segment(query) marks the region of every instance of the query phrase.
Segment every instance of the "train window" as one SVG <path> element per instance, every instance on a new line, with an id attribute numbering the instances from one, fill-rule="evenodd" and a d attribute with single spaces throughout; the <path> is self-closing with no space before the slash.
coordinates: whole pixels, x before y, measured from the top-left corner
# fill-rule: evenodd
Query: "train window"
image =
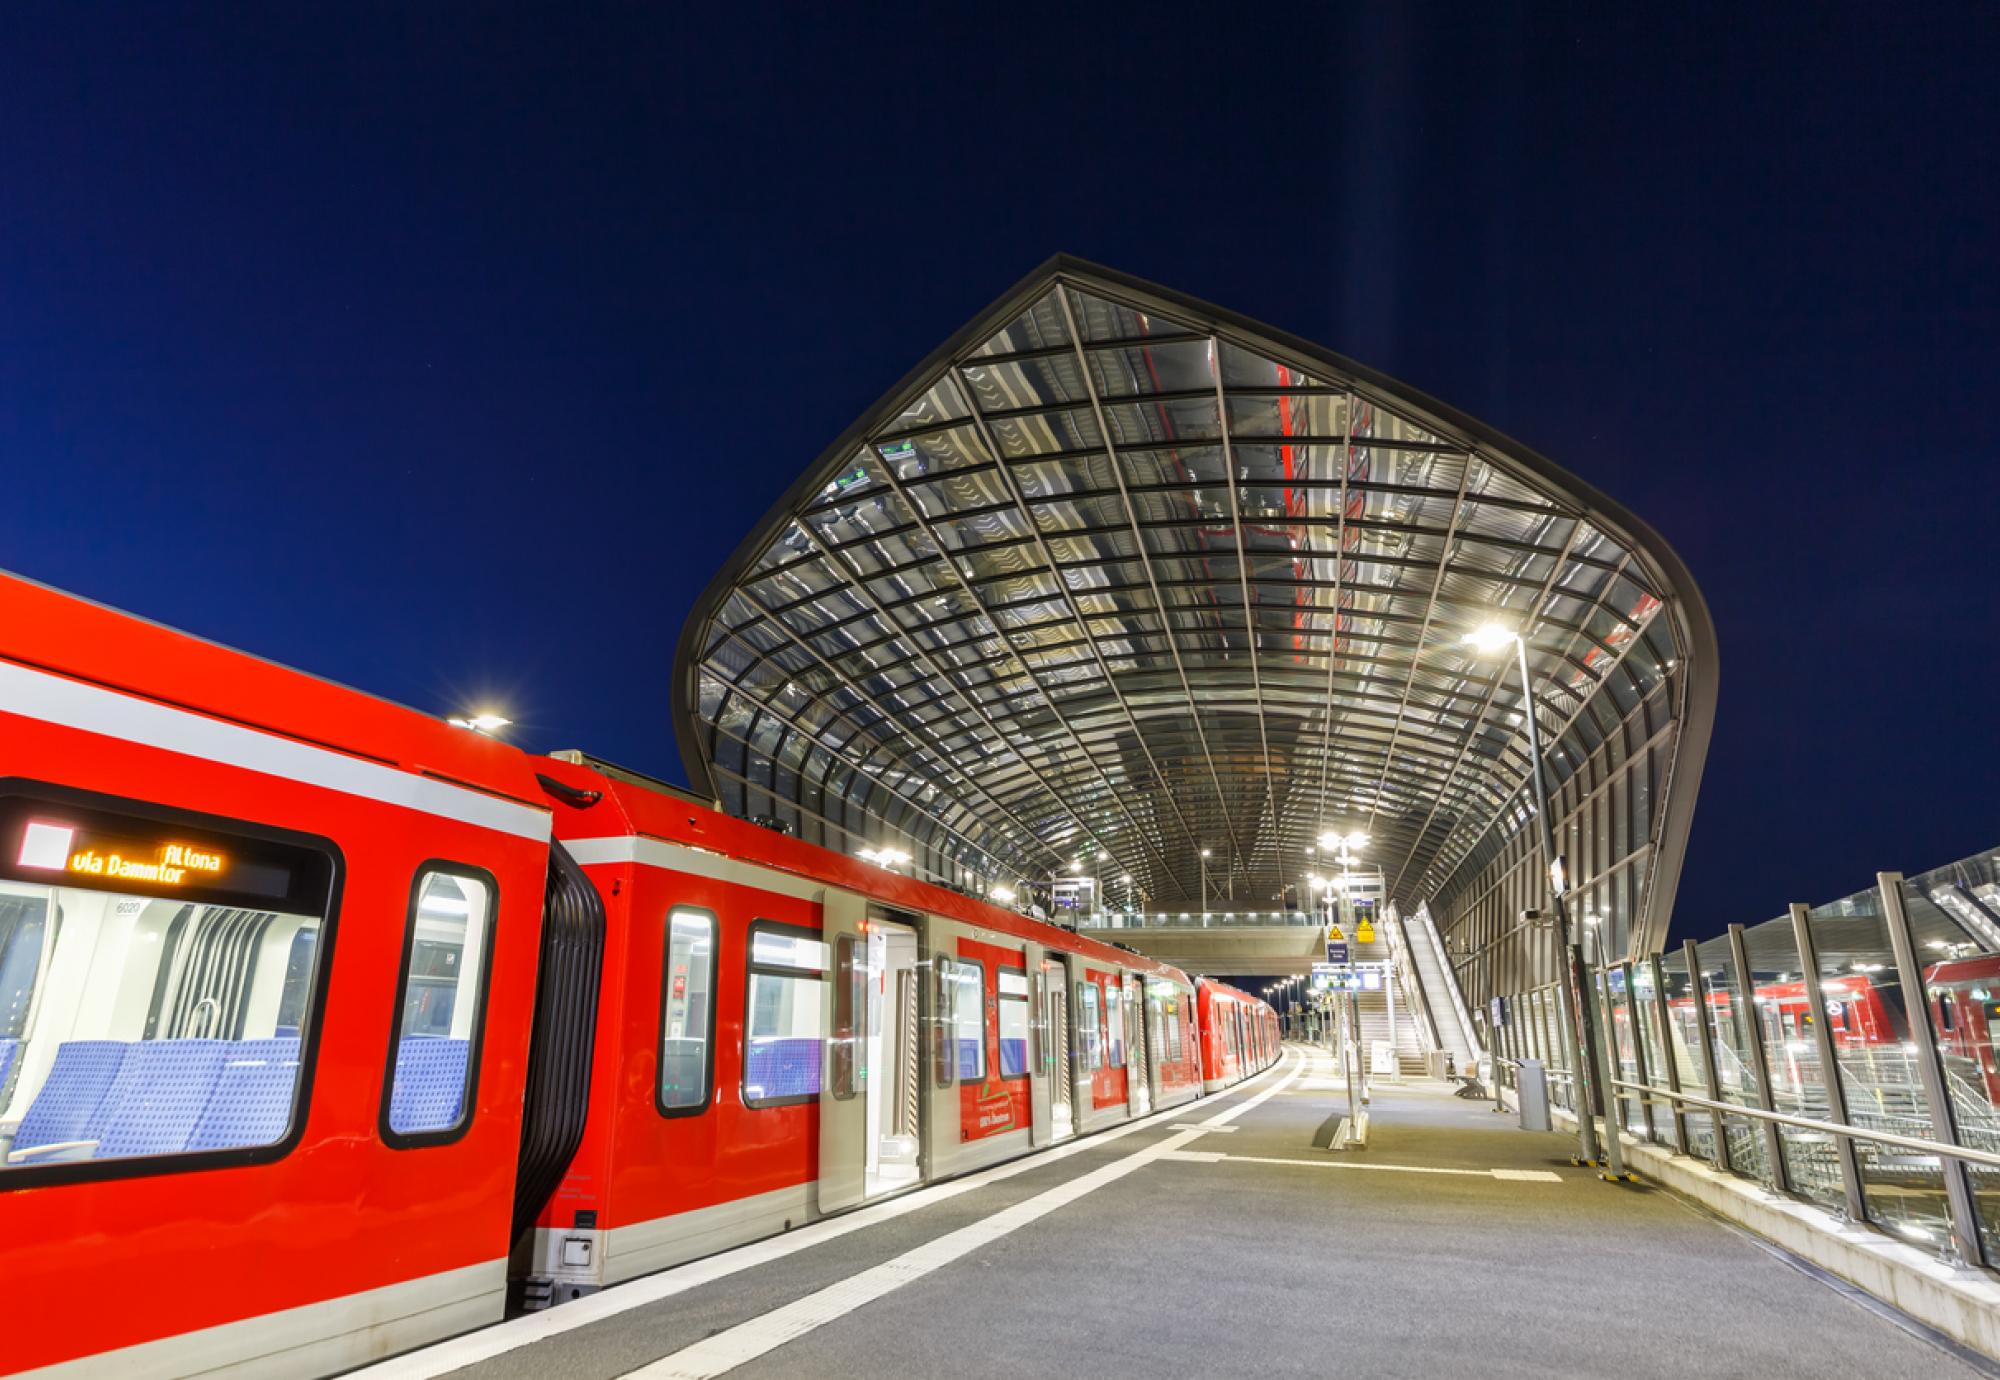
<path id="1" fill-rule="evenodd" d="M 53 952 L 54 922 L 47 896 L 0 893 L 0 1040 L 17 1041 L 26 1033 L 28 1016 L 48 957 Z M 0 1085 L 4 1085 L 7 1072 L 0 1072 Z"/>
<path id="2" fill-rule="evenodd" d="M 713 1066 L 714 992 L 718 955 L 716 918 L 711 911 L 678 905 L 669 912 L 664 961 L 657 1110 L 663 1115 L 689 1115 L 708 1105 Z"/>
<path id="3" fill-rule="evenodd" d="M 956 1036 L 956 1020 L 957 964 L 948 958 L 939 957 L 934 962 L 935 984 L 933 1010 L 931 1059 L 935 1084 L 939 1088 L 950 1088 L 955 1080 L 957 1061 L 954 1048 Z"/>
<path id="4" fill-rule="evenodd" d="M 397 1003 L 399 1016 L 385 1083 L 381 1125 L 384 1142 L 398 1148 L 442 1144 L 464 1135 L 473 1113 L 497 888 L 491 874 L 458 864 L 432 862 L 419 871 L 413 891 Z"/>
<path id="5" fill-rule="evenodd" d="M 1085 1071 L 1094 1071 L 1102 1066 L 1103 1060 L 1100 991 L 1093 982 L 1085 981 L 1077 983 L 1081 1015 L 1079 1021 L 1081 1065 Z"/>
<path id="6" fill-rule="evenodd" d="M 857 1051 L 861 1041 L 867 1038 L 869 983 L 871 972 L 867 954 L 867 941 L 858 934 L 840 934 L 834 947 L 832 1038 L 829 1054 L 831 1092 L 839 1100 L 851 1099 L 859 1090 Z"/>
<path id="7" fill-rule="evenodd" d="M 330 924 L 339 868 L 337 851 L 325 840 L 53 787 L 0 797 L 0 1187 L 164 1171 L 215 1159 L 240 1163 L 275 1158 L 295 1141 L 308 1092 L 311 1044 L 324 986 L 320 932 Z"/>
<path id="8" fill-rule="evenodd" d="M 1027 975 L 1025 971 L 1002 969 L 998 977 L 998 1022 L 1000 1075 L 1004 1078 L 1026 1077 L 1029 1071 L 1029 1041 L 1030 1019 Z"/>
<path id="9" fill-rule="evenodd" d="M 743 1084 L 744 1105 L 753 1108 L 787 1105 L 815 1100 L 821 1089 L 821 1016 L 822 982 L 829 968 L 830 950 L 814 931 L 760 920 L 751 925 Z"/>
<path id="10" fill-rule="evenodd" d="M 1123 1016 L 1121 1009 L 1122 991 L 1114 982 L 1104 988 L 1105 1016 L 1108 1032 L 1108 1061 L 1111 1068 L 1122 1068 L 1124 1063 Z"/>
<path id="11" fill-rule="evenodd" d="M 954 995 L 952 1008 L 956 1042 L 957 1074 L 961 1081 L 981 1080 L 986 1076 L 986 1059 L 984 1007 L 984 966 L 976 963 L 958 962 L 953 965 Z"/>
<path id="12" fill-rule="evenodd" d="M 1163 1000 L 1163 1027 L 1167 1061 L 1180 1061 L 1184 1056 L 1184 1050 L 1181 1018 L 1179 1009 L 1180 999 L 1178 991 L 1169 988 Z"/>

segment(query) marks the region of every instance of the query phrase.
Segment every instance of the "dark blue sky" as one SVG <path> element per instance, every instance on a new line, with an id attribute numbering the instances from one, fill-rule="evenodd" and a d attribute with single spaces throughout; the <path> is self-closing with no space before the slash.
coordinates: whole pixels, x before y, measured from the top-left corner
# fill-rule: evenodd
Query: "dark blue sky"
<path id="1" fill-rule="evenodd" d="M 1673 8 L 1648 19 L 1436 5 L 1419 9 L 979 7 L 965 14 L 629 6 L 595 17 L 430 4 L 379 8 L 59 7 L 0 19 L 0 566 L 439 713 L 498 698 L 530 747 L 573 746 L 677 776 L 666 698 L 674 638 L 698 588 L 803 465 L 936 343 L 1053 250 L 1095 258 L 1318 340 L 1488 420 L 1619 497 L 1677 545 L 1707 592 L 1723 641 L 1722 705 L 1675 927 L 1700 934 L 2000 842 L 1995 427 L 2000 30 L 1992 7 Z"/>

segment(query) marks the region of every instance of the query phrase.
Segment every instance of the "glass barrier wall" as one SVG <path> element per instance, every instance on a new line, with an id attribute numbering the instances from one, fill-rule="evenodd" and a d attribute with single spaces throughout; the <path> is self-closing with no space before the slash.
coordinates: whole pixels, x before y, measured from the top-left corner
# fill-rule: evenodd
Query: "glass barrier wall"
<path id="1" fill-rule="evenodd" d="M 1878 887 L 1741 930 L 1741 951 L 1727 934 L 1684 951 L 1593 968 L 1587 988 L 1619 1081 L 1617 1118 L 1632 1136 L 1682 1149 L 1839 1214 L 1858 1207 L 1875 1226 L 1951 1257 L 1958 1249 L 2000 1263 L 2000 1169 L 1864 1137 L 1871 1131 L 2000 1155 L 2000 850 L 1903 880 L 1887 899 Z M 1561 986 L 1551 984 L 1522 993 L 1510 1002 L 1501 1048 L 1512 1057 L 1544 1060 L 1554 1107 L 1576 1111 L 1576 1056 L 1561 1035 Z M 1738 1114 L 1673 1102 L 1674 1091 L 1744 1109 Z M 1851 1128 L 1855 1136 L 1760 1117 L 1765 1113 Z M 1852 1144 L 1855 1173 L 1851 1198 L 1842 1143 Z M 1898 927 L 1908 929 L 1904 959 L 1898 958 Z M 1955 1234 L 1953 1193 L 1961 1205 Z"/>
<path id="2" fill-rule="evenodd" d="M 1932 1030 L 1945 1093 L 1960 1146 L 2000 1153 L 2000 1027 L 2000 853 L 1983 855 L 1907 879 L 1901 891 L 1924 989 L 1920 1007 Z M 1978 1221 L 1978 1229 L 1988 1260 L 2000 1259 L 2000 1170 L 1973 1164 L 1967 1170 Z"/>

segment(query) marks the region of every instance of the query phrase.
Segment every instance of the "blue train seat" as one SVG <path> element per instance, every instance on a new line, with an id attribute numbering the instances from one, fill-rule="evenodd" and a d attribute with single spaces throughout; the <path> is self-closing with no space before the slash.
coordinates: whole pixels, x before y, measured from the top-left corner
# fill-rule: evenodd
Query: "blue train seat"
<path id="1" fill-rule="evenodd" d="M 201 1150 L 267 1145 L 282 1139 L 289 1124 L 298 1078 L 299 1039 L 282 1037 L 241 1041 L 227 1047 L 211 1094 L 189 1134 L 186 1149 Z"/>
<path id="2" fill-rule="evenodd" d="M 438 1037 L 412 1036 L 400 1040 L 396 1062 L 389 1117 L 390 1129 L 402 1134 L 441 1130 L 457 1125 L 463 1110 L 469 1041 Z"/>
<path id="3" fill-rule="evenodd" d="M 13 1038 L 0 1038 L 0 1094 L 4 1094 L 10 1074 L 18 1054 L 20 1042 Z"/>
<path id="4" fill-rule="evenodd" d="M 11 1148 L 15 1153 L 44 1145 L 97 1139 L 99 1113 L 132 1045 L 117 1040 L 81 1040 L 62 1042 L 48 1074 L 16 1132 Z"/>
<path id="5" fill-rule="evenodd" d="M 174 1153 L 183 1150 L 215 1086 L 225 1054 L 236 1042 L 208 1039 L 142 1041 L 131 1046 L 119 1074 L 106 1096 L 107 1115 L 102 1116 L 96 1158 Z"/>
<path id="6" fill-rule="evenodd" d="M 1027 1040 L 1018 1038 L 1003 1038 L 1000 1042 L 1000 1071 L 1003 1076 L 1018 1076 L 1029 1072 L 1028 1067 Z"/>
<path id="7" fill-rule="evenodd" d="M 746 1052 L 744 1083 L 747 1096 L 761 1100 L 818 1094 L 821 1086 L 821 1041 L 813 1037 L 751 1039 Z"/>
<path id="8" fill-rule="evenodd" d="M 960 1037 L 957 1042 L 958 1048 L 958 1076 L 962 1079 L 970 1079 L 979 1076 L 980 1054 L 980 1041 L 975 1038 Z"/>

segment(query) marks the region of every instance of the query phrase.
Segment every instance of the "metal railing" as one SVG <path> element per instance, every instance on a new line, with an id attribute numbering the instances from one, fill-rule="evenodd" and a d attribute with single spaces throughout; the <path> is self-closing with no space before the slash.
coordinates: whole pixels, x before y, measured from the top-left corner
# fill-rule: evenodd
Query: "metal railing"
<path id="1" fill-rule="evenodd" d="M 1638 961 L 1590 967 L 1585 988 L 1605 1037 L 1605 1085 L 1594 1093 L 1573 1069 L 1550 1016 L 1561 992 L 1552 985 L 1509 998 L 1507 1023 L 1495 1032 L 1502 1062 L 1536 1057 L 1548 1066 L 1553 1102 L 1638 1138 L 1696 1157 L 1852 1221 L 1935 1246 L 1943 1260 L 1975 1266 L 2000 1266 L 2000 851 L 1914 877 L 1881 872 L 1876 886 L 1823 907 L 1793 906 L 1779 919 Z"/>
<path id="2" fill-rule="evenodd" d="M 1104 911 L 1078 914 L 1071 924 L 1080 929 L 1174 928 L 1325 927 L 1328 922 L 1323 914 L 1295 911 L 1123 912 Z"/>

